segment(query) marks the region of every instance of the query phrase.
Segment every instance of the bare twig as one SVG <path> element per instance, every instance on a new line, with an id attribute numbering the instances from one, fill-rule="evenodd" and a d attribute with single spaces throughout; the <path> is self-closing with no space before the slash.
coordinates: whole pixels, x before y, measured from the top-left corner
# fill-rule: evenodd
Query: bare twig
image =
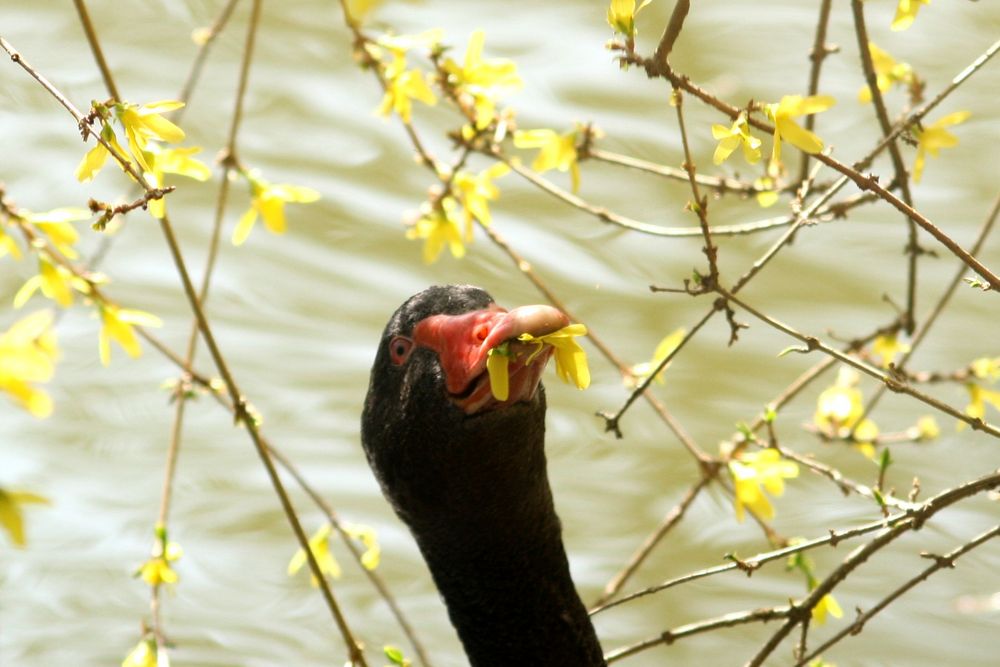
<path id="1" fill-rule="evenodd" d="M 703 473 L 701 478 L 687 490 L 680 502 L 670 509 L 654 532 L 649 535 L 631 557 L 625 566 L 606 585 L 601 595 L 594 603 L 591 613 L 595 613 L 615 595 L 619 592 L 632 575 L 638 570 L 655 548 L 669 532 L 673 527 L 677 525 L 693 502 L 713 478 Z"/>
<path id="2" fill-rule="evenodd" d="M 654 60 L 660 68 L 666 68 L 668 57 L 673 48 L 674 44 L 682 29 L 685 19 L 690 8 L 690 0 L 677 0 L 668 23 L 654 53 Z"/>
<path id="3" fill-rule="evenodd" d="M 892 127 L 877 80 L 877 76 L 872 59 L 864 16 L 864 10 L 861 0 L 851 0 L 851 4 L 864 74 L 883 135 L 887 137 L 892 134 Z M 908 241 L 906 247 L 908 258 L 907 291 L 905 316 L 903 320 L 904 327 L 908 334 L 912 334 L 915 326 L 917 262 L 920 253 L 916 224 L 912 219 L 908 219 Z M 907 205 L 912 206 L 913 202 L 909 186 L 909 177 L 896 141 L 890 140 L 888 147 L 902 199 Z"/>
<path id="4" fill-rule="evenodd" d="M 821 0 L 814 41 L 809 57 L 811 63 L 808 90 L 808 95 L 812 96 L 818 93 L 821 69 L 826 57 L 832 52 L 826 41 L 826 37 L 832 0 Z M 810 155 L 802 152 L 798 182 L 805 181 L 808 173 Z M 812 131 L 815 125 L 815 115 L 810 114 L 805 119 L 805 126 L 807 130 Z"/>
<path id="5" fill-rule="evenodd" d="M 111 70 L 106 61 L 84 0 L 74 0 L 74 4 L 94 57 L 100 71 L 109 95 L 118 101 L 122 101 L 114 80 Z"/>

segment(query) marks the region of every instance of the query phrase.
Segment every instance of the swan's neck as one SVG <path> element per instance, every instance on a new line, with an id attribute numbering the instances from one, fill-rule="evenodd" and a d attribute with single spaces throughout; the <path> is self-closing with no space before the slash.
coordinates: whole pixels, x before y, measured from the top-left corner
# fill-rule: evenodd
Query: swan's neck
<path id="1" fill-rule="evenodd" d="M 410 524 L 473 667 L 527 665 L 592 667 L 605 664 L 596 634 L 573 583 L 546 472 L 544 448 L 544 413 L 529 429 L 520 429 L 518 442 L 512 442 L 495 429 L 486 429 L 466 441 L 443 444 L 449 451 L 441 457 L 442 470 L 427 476 L 439 483 L 422 491 L 417 512 L 403 512 L 404 519 Z M 435 462 L 425 460 L 421 463 L 433 466 Z"/>

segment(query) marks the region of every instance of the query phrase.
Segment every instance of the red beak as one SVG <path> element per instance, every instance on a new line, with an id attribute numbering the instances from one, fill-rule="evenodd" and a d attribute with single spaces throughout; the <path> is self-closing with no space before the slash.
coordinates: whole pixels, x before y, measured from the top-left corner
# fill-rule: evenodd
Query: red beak
<path id="1" fill-rule="evenodd" d="M 542 350 L 528 365 L 514 354 L 509 367 L 510 389 L 507 401 L 497 401 L 492 395 L 486 369 L 486 361 L 489 350 L 526 333 L 536 337 L 551 333 L 569 325 L 569 320 L 565 314 L 551 306 L 535 305 L 516 308 L 508 312 L 494 304 L 490 308 L 457 315 L 433 315 L 419 322 L 414 328 L 413 337 L 415 344 L 436 351 L 445 376 L 446 388 L 453 402 L 467 413 L 471 414 L 533 398 L 539 382 L 541 373 L 551 354 L 551 349 Z"/>

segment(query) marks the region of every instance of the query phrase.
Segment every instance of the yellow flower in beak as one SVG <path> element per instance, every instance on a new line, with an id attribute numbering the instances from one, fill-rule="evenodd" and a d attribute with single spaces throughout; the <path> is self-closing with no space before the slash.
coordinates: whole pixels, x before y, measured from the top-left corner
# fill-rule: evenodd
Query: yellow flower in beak
<path id="1" fill-rule="evenodd" d="M 574 384 L 579 389 L 586 389 L 590 383 L 590 375 L 585 352 L 574 338 L 587 334 L 586 326 L 578 323 L 564 327 L 554 332 L 537 337 L 527 333 L 521 334 L 516 340 L 520 342 L 535 345 L 536 349 L 529 354 L 525 363 L 530 363 L 547 345 L 554 348 L 555 363 L 557 375 L 565 382 Z M 487 365 L 493 396 L 499 401 L 507 400 L 509 393 L 509 377 L 508 370 L 510 357 L 509 344 L 505 343 L 490 350 L 487 359 Z"/>

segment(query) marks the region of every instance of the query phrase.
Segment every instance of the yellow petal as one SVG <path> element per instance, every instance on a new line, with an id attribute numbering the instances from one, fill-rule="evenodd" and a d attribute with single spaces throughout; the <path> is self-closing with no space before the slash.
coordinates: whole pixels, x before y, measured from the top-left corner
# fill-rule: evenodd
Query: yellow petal
<path id="1" fill-rule="evenodd" d="M 499 351 L 495 348 L 489 351 L 487 358 L 487 368 L 493 397 L 499 401 L 504 401 L 508 399 L 509 395 L 509 377 L 508 373 L 509 359 L 508 355 Z"/>
<path id="2" fill-rule="evenodd" d="M 775 124 L 783 139 L 788 141 L 800 149 L 807 153 L 814 154 L 821 152 L 824 146 L 822 141 L 817 135 L 810 131 L 803 128 L 788 117 L 779 117 Z"/>
<path id="3" fill-rule="evenodd" d="M 943 127 L 958 124 L 966 121 L 971 116 L 971 112 L 967 111 L 956 111 L 941 118 L 931 125 L 935 127 Z"/>
<path id="4" fill-rule="evenodd" d="M 320 193 L 309 187 L 285 184 L 271 186 L 271 192 L 276 196 L 288 202 L 305 203 L 309 203 L 317 201 L 320 197 Z"/>
<path id="5" fill-rule="evenodd" d="M 233 233 L 231 241 L 234 246 L 240 246 L 246 241 L 253 227 L 258 215 L 257 209 L 252 206 L 241 217 Z"/>
<path id="6" fill-rule="evenodd" d="M 139 107 L 140 113 L 144 114 L 149 113 L 155 113 L 157 114 L 171 111 L 179 109 L 185 106 L 184 102 L 176 100 L 159 100 L 161 101 L 152 102 L 144 104 Z"/>
<path id="7" fill-rule="evenodd" d="M 119 321 L 134 325 L 149 327 L 162 327 L 163 323 L 161 319 L 155 315 L 144 311 L 132 309 L 121 308 L 117 310 L 117 318 Z"/>
<path id="8" fill-rule="evenodd" d="M 836 99 L 828 95 L 813 95 L 802 99 L 798 106 L 796 115 L 808 115 L 818 113 L 827 110 L 836 104 Z"/>
<path id="9" fill-rule="evenodd" d="M 43 279 L 41 275 L 35 275 L 27 280 L 16 293 L 13 302 L 14 309 L 20 309 L 33 295 L 37 290 L 41 288 Z"/>
<path id="10" fill-rule="evenodd" d="M 84 182 L 90 181 L 103 166 L 109 154 L 107 150 L 102 144 L 98 143 L 86 153 L 84 157 L 79 164 L 75 172 L 75 176 L 79 182 Z"/>

